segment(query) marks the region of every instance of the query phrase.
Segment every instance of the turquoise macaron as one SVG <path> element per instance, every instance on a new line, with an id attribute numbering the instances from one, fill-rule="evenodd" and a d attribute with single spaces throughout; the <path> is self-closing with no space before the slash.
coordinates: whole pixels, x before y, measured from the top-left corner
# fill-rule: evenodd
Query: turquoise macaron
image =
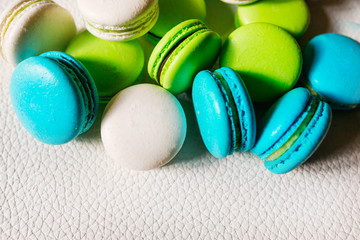
<path id="1" fill-rule="evenodd" d="M 199 72 L 195 78 L 192 90 L 192 95 L 194 107 L 201 135 L 204 143 L 209 152 L 216 158 L 223 158 L 235 152 L 243 152 L 251 149 L 255 143 L 256 133 L 256 120 L 253 105 L 248 92 L 240 76 L 234 70 L 224 67 L 213 72 L 206 70 Z"/>
<path id="2" fill-rule="evenodd" d="M 15 69 L 12 76 L 10 86 L 10 96 L 14 110 L 19 120 L 25 129 L 35 138 L 44 143 L 54 145 L 67 143 L 72 140 L 80 134 L 85 132 L 91 127 L 95 120 L 98 108 L 99 101 L 98 94 L 94 81 L 85 68 L 74 58 L 62 52 L 48 52 L 38 56 L 29 58 L 21 62 Z"/>
<path id="3" fill-rule="evenodd" d="M 265 167 L 272 172 L 278 174 L 286 173 L 294 169 L 306 161 L 316 150 L 326 135 L 331 123 L 332 115 L 331 107 L 327 103 L 322 101 L 318 98 L 311 95 L 309 91 L 305 88 L 296 88 L 283 95 L 265 114 L 258 124 L 258 138 L 254 147 L 251 151 L 264 161 Z"/>
<path id="4" fill-rule="evenodd" d="M 304 85 L 315 95 L 326 101 L 335 109 L 341 109 L 345 110 L 349 109 L 353 109 L 359 106 L 360 102 L 360 43 L 348 37 L 339 34 L 331 33 L 318 35 L 307 44 L 304 50 L 304 74 L 305 78 Z"/>

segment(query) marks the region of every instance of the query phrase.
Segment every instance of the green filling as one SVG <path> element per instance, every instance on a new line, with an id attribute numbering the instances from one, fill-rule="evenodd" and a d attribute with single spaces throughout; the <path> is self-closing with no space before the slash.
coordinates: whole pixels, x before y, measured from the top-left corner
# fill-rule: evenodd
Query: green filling
<path id="1" fill-rule="evenodd" d="M 236 135 L 236 140 L 235 138 L 236 143 L 235 146 L 235 150 L 238 150 L 240 146 L 241 142 L 240 141 L 241 137 L 241 133 L 239 116 L 236 105 L 235 106 L 235 101 L 229 86 L 227 82 L 221 74 L 217 72 L 214 73 L 222 85 L 226 92 L 226 94 L 229 99 L 229 107 L 231 108 L 232 116 L 231 116 L 234 122 L 235 129 Z"/>
<path id="2" fill-rule="evenodd" d="M 315 100 L 311 102 L 311 107 L 306 117 L 303 121 L 299 127 L 286 143 L 280 148 L 272 154 L 265 160 L 268 161 L 273 161 L 281 157 L 286 151 L 290 149 L 297 140 L 306 129 L 309 124 L 314 116 L 319 105 L 319 100 Z"/>

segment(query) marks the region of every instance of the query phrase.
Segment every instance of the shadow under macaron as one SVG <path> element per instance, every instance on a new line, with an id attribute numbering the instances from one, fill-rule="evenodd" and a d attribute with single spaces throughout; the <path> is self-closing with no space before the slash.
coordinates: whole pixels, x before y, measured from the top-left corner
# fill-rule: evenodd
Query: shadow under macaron
<path id="1" fill-rule="evenodd" d="M 348 111 L 333 111 L 333 120 L 328 133 L 324 140 L 318 149 L 314 154 L 307 162 L 306 164 L 312 167 L 316 170 L 324 166 L 323 161 L 331 161 L 335 164 L 341 166 L 336 169 L 345 168 L 349 168 L 353 167 L 346 162 L 342 162 L 348 159 L 353 159 L 354 155 L 357 156 L 360 154 L 358 151 L 357 153 L 360 141 L 360 108 L 354 110 Z M 328 170 L 330 171 L 334 171 L 334 169 L 329 167 Z"/>

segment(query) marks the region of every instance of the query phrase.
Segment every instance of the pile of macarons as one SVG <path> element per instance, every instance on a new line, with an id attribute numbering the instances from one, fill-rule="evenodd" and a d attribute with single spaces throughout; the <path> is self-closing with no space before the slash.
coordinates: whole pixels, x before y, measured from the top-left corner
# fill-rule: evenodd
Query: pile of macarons
<path id="1" fill-rule="evenodd" d="M 275 0 L 221 0 L 226 4 L 238 4 L 234 22 L 236 29 L 228 36 L 221 36 L 205 24 L 206 0 L 102 0 L 77 0 L 87 30 L 78 32 L 73 18 L 67 10 L 51 0 L 19 0 L 11 3 L 2 16 L 0 26 L 0 48 L 3 58 L 15 68 L 10 81 L 10 96 L 14 110 L 23 127 L 35 138 L 43 143 L 56 145 L 68 143 L 91 128 L 97 117 L 101 118 L 101 136 L 107 154 L 122 167 L 135 170 L 148 170 L 161 167 L 173 159 L 183 146 L 187 132 L 187 123 L 185 113 L 177 97 L 180 93 L 188 95 L 192 100 L 197 121 L 204 144 L 210 153 L 217 158 L 223 158 L 236 152 L 250 151 L 264 161 L 265 167 L 270 171 L 278 174 L 287 173 L 302 164 L 316 151 L 330 128 L 333 110 L 345 110 L 356 109 L 360 103 L 360 43 L 348 37 L 334 33 L 324 34 L 314 37 L 302 50 L 297 42 L 304 34 L 310 24 L 310 13 L 304 0 L 281 1 Z M 107 104 L 101 117 L 99 109 L 99 104 Z M 150 46 L 151 54 L 146 54 L 145 45 Z M 222 37 L 227 37 L 223 43 Z"/>

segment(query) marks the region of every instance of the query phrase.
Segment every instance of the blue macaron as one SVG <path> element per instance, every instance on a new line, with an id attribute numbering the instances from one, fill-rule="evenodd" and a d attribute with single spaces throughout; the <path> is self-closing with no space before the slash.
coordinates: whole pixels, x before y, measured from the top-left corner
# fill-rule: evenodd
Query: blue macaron
<path id="1" fill-rule="evenodd" d="M 303 163 L 311 156 L 318 147 L 326 135 L 331 123 L 332 115 L 331 107 L 325 102 L 316 97 L 312 96 L 308 90 L 304 88 L 297 88 L 292 90 L 279 99 L 267 112 L 259 122 L 258 133 L 258 138 L 254 147 L 251 151 L 265 161 L 265 167 L 274 173 L 279 174 L 287 173 Z"/>
<path id="2" fill-rule="evenodd" d="M 206 147 L 211 154 L 217 158 L 223 158 L 235 152 L 250 150 L 254 144 L 256 136 L 256 121 L 253 106 L 247 90 L 240 76 L 230 68 L 225 67 L 212 72 L 206 70 L 198 73 L 194 81 L 192 92 L 193 102 L 200 131 L 202 137 Z"/>
<path id="3" fill-rule="evenodd" d="M 72 140 L 80 134 L 85 132 L 91 127 L 95 120 L 98 108 L 98 93 L 96 87 L 92 78 L 84 67 L 74 58 L 62 52 L 48 52 L 39 56 L 26 59 L 17 66 L 12 75 L 10 86 L 10 94 L 13 107 L 18 118 L 26 130 L 34 137 L 40 141 L 47 144 L 61 144 L 66 143 Z"/>
<path id="4" fill-rule="evenodd" d="M 333 33 L 327 33 L 315 37 L 307 44 L 304 50 L 304 72 L 306 79 L 304 82 L 306 87 L 315 95 L 326 101 L 335 109 L 352 109 L 358 107 L 360 104 L 360 43 L 348 37 Z"/>

